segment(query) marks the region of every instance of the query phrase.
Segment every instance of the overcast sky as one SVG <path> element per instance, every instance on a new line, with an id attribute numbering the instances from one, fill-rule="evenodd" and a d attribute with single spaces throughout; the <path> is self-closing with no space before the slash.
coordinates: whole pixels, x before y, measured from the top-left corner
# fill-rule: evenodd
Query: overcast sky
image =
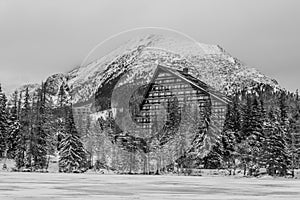
<path id="1" fill-rule="evenodd" d="M 80 64 L 89 51 L 98 43 L 115 33 L 137 27 L 154 26 L 171 28 L 185 33 L 202 43 L 217 44 L 221 46 L 234 56 L 251 66 L 255 67 L 265 74 L 276 79 L 284 87 L 293 91 L 300 87 L 300 53 L 299 49 L 300 43 L 300 0 L 146 0 L 39 0 L 0 0 L 0 82 L 10 88 L 20 84 L 31 82 L 39 82 L 54 73 L 67 71 Z"/>

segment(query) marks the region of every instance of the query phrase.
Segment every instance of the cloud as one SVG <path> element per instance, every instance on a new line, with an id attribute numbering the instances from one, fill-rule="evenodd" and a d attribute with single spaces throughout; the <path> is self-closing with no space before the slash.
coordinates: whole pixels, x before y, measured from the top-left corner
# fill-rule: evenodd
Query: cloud
<path id="1" fill-rule="evenodd" d="M 296 79 L 296 74 L 300 74 L 298 67 L 300 63 L 299 59 L 295 59 L 295 54 L 299 53 L 300 18 L 298 10 L 300 6 L 300 1 L 294 0 L 251 0 L 247 1 L 235 0 L 220 1 L 214 0 L 191 0 L 187 1 L 179 0 L 129 0 L 125 1 L 113 0 L 89 0 L 85 1 L 73 0 L 54 0 L 50 1 L 42 0 L 37 1 L 31 0 L 1 0 L 0 5 L 0 80 L 12 85 L 27 82 L 39 82 L 49 75 L 59 72 L 64 72 L 81 63 L 87 53 L 98 43 L 113 34 L 131 28 L 143 26 L 159 26 L 172 28 L 186 33 L 203 43 L 219 44 L 232 54 L 252 66 L 256 66 L 267 74 L 272 74 L 273 68 L 277 69 L 276 78 L 280 77 L 283 86 L 293 90 L 297 87 L 294 82 L 289 82 Z M 277 60 L 278 53 L 288 64 Z M 295 70 L 293 74 L 288 73 L 287 69 Z"/>

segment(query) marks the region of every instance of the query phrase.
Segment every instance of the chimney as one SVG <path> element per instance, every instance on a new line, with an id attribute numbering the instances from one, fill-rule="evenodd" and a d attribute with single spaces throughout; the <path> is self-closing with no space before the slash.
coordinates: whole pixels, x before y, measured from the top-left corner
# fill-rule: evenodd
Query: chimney
<path id="1" fill-rule="evenodd" d="M 184 68 L 183 69 L 183 73 L 184 75 L 188 75 L 188 68 L 186 67 Z"/>

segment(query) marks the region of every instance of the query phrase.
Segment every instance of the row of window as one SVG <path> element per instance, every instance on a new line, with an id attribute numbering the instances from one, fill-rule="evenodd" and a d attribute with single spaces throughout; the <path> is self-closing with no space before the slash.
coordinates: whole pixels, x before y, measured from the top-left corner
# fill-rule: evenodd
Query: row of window
<path id="1" fill-rule="evenodd" d="M 169 91 L 167 92 L 158 92 L 160 93 L 157 92 L 153 93 L 149 93 L 149 95 L 147 96 L 152 97 L 159 97 L 163 96 L 161 97 L 166 96 L 171 96 L 173 93 Z"/>
<path id="2" fill-rule="evenodd" d="M 151 127 L 151 125 L 149 125 L 143 124 L 142 127 L 144 129 L 150 129 Z"/>
<path id="3" fill-rule="evenodd" d="M 225 108 L 214 108 L 213 111 L 215 113 L 225 113 Z"/>
<path id="4" fill-rule="evenodd" d="M 168 73 L 167 73 L 161 73 L 157 76 L 160 77 L 167 77 L 172 75 Z"/>
<path id="5" fill-rule="evenodd" d="M 148 110 L 150 109 L 155 110 L 153 109 L 158 110 L 160 107 L 160 105 L 144 105 L 142 108 L 142 110 Z"/>
<path id="6" fill-rule="evenodd" d="M 188 84 L 176 84 L 172 85 L 158 85 L 158 86 L 156 85 L 152 87 L 152 91 L 162 91 L 175 89 L 179 89 L 190 88 L 190 85 Z"/>
<path id="7" fill-rule="evenodd" d="M 167 79 L 155 80 L 155 83 L 159 84 L 166 83 L 171 83 L 182 82 L 182 80 L 177 78 L 178 79 Z"/>
<path id="8" fill-rule="evenodd" d="M 145 110 L 154 109 L 158 109 L 161 107 L 163 107 L 164 103 L 170 102 L 169 99 L 156 99 L 154 100 L 147 100 L 145 104 L 144 104 L 142 109 Z M 182 107 L 186 101 L 192 101 L 196 102 L 199 100 L 205 100 L 206 97 L 199 97 L 196 96 L 192 97 L 188 97 L 184 98 L 180 97 L 178 99 L 179 106 Z M 222 112 L 226 112 L 226 107 L 222 106 L 218 107 L 213 107 L 212 110 L 214 112 L 218 112 L 218 113 Z M 201 102 L 196 104 L 200 107 L 205 107 L 207 104 L 205 102 Z M 189 105 L 193 105 L 195 104 L 191 104 Z"/>
<path id="9" fill-rule="evenodd" d="M 192 96 L 190 97 L 178 97 L 177 100 L 180 106 L 185 104 L 186 105 L 188 101 L 189 103 L 187 104 L 196 104 L 200 107 L 204 107 L 208 104 L 204 101 L 208 100 L 208 97 L 202 96 Z M 148 109 L 148 107 L 145 107 L 146 106 L 150 106 L 156 104 L 161 104 L 165 105 L 168 103 L 172 102 L 176 102 L 176 100 L 168 98 L 159 98 L 155 99 L 148 99 L 146 100 L 144 105 L 144 108 Z M 218 107 L 213 107 L 216 109 L 218 109 Z M 150 107 L 149 109 L 151 109 Z"/>
<path id="10" fill-rule="evenodd" d="M 136 119 L 137 122 L 142 123 L 149 123 L 152 121 L 150 119 L 140 118 Z"/>
<path id="11" fill-rule="evenodd" d="M 161 98 L 159 99 L 150 99 L 145 101 L 145 104 L 157 104 L 162 103 L 169 102 L 169 99 L 167 98 Z"/>
<path id="12" fill-rule="evenodd" d="M 205 95 L 203 95 L 200 91 L 192 90 L 188 90 L 186 91 L 176 91 L 172 92 L 170 91 L 162 92 L 158 92 L 150 93 L 149 92 L 148 97 L 152 98 L 159 97 L 173 96 L 180 95 L 198 95 L 195 97 L 199 97 L 199 99 L 209 99 L 209 96 Z"/>
<path id="13" fill-rule="evenodd" d="M 139 123 L 150 123 L 159 122 L 157 118 L 138 118 L 135 120 Z"/>
<path id="14" fill-rule="evenodd" d="M 141 117 L 137 117 L 136 120 L 138 122 L 149 123 L 154 121 L 158 119 L 154 116 L 156 116 L 159 114 L 156 112 L 151 111 L 149 112 L 143 112 L 141 113 L 142 117 L 141 119 Z M 220 113 L 213 113 L 212 115 L 212 119 L 215 120 L 223 120 L 225 119 L 225 115 Z M 204 111 L 199 111 L 199 113 L 206 112 Z M 179 110 L 179 114 L 181 113 L 180 111 L 182 110 Z"/>
<path id="15" fill-rule="evenodd" d="M 212 105 L 215 106 L 224 106 L 224 103 L 219 101 L 212 101 Z"/>
<path id="16" fill-rule="evenodd" d="M 215 120 L 225 120 L 225 115 L 213 115 L 212 119 Z"/>
<path id="17" fill-rule="evenodd" d="M 146 129 L 150 129 L 152 127 L 152 123 L 149 122 L 151 121 L 147 121 L 145 120 L 140 122 L 142 122 L 141 125 L 142 123 L 141 128 Z M 226 118 L 222 116 L 218 116 L 216 117 L 220 119 L 214 119 L 217 120 L 222 120 L 220 122 L 224 120 Z"/>

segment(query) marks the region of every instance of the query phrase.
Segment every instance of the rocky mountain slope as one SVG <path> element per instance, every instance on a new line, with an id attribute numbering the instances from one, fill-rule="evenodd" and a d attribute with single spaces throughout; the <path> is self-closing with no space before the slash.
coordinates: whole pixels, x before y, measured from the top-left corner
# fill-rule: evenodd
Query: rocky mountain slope
<path id="1" fill-rule="evenodd" d="M 71 89 L 74 103 L 81 103 L 89 101 L 94 98 L 96 92 L 110 82 L 117 79 L 122 75 L 126 74 L 125 79 L 124 76 L 121 84 L 132 81 L 143 83 L 149 82 L 155 69 L 158 64 L 176 69 L 189 68 L 190 73 L 209 85 L 222 92 L 229 94 L 235 89 L 251 88 L 259 84 L 269 85 L 275 89 L 281 89 L 276 81 L 266 76 L 255 69 L 247 66 L 236 58 L 227 53 L 224 49 L 217 45 L 211 45 L 192 42 L 175 38 L 158 35 L 148 35 L 133 39 L 111 52 L 107 55 L 83 66 L 78 67 L 65 74 L 58 74 L 50 76 L 46 81 L 48 85 L 50 93 L 53 95 L 57 94 L 59 86 L 63 81 L 67 82 Z"/>

